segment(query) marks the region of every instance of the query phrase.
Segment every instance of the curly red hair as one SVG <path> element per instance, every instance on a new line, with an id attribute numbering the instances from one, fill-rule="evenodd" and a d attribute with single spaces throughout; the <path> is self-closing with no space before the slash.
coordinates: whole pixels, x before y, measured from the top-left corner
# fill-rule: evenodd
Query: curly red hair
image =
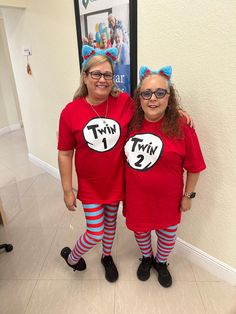
<path id="1" fill-rule="evenodd" d="M 180 122 L 181 118 L 179 111 L 181 108 L 180 104 L 180 100 L 177 92 L 173 86 L 174 85 L 170 85 L 169 88 L 170 92 L 168 101 L 168 105 L 165 112 L 161 128 L 163 133 L 170 137 L 180 138 L 182 134 Z M 143 123 L 144 117 L 144 113 L 141 106 L 140 97 L 140 93 L 141 85 L 139 85 L 136 90 L 135 90 L 133 99 L 134 99 L 136 105 L 136 109 L 132 120 L 130 126 L 130 130 L 132 131 L 140 129 Z"/>

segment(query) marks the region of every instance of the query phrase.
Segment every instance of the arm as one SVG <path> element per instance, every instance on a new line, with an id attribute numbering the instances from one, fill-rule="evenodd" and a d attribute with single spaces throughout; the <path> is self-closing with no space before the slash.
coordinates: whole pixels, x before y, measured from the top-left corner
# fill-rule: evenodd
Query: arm
<path id="1" fill-rule="evenodd" d="M 197 184 L 197 182 L 199 178 L 200 173 L 193 173 L 187 172 L 187 175 L 185 187 L 185 192 L 189 192 L 188 193 L 195 191 L 195 188 Z M 185 196 L 183 196 L 181 202 L 180 206 L 180 210 L 184 212 L 190 209 L 191 208 L 191 204 L 192 200 L 189 198 Z"/>
<path id="2" fill-rule="evenodd" d="M 76 205 L 76 198 L 73 191 L 72 186 L 72 161 L 74 152 L 73 150 L 65 151 L 60 151 L 59 149 L 58 156 L 58 161 L 61 179 L 63 191 L 64 193 L 64 201 L 68 210 L 73 211 L 75 211 Z"/>
<path id="3" fill-rule="evenodd" d="M 195 128 L 195 126 L 193 120 L 189 114 L 185 111 L 183 109 L 179 108 L 178 110 L 180 115 L 181 116 L 186 118 L 187 122 L 187 124 L 191 127 Z"/>

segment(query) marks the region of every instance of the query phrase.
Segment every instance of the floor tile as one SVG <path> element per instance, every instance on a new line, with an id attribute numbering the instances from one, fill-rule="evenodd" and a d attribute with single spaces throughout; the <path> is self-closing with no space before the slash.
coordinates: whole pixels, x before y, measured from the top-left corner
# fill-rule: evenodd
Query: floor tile
<path id="1" fill-rule="evenodd" d="M 29 178 L 27 178 L 26 179 L 19 181 L 17 181 L 18 192 L 20 196 L 23 196 L 33 184 L 35 180 L 37 180 L 38 175 L 37 177 L 37 175 Z"/>
<path id="2" fill-rule="evenodd" d="M 196 281 L 202 282 L 218 282 L 222 281 L 222 280 L 208 272 L 202 268 L 194 264 L 192 264 L 192 268 L 196 279 Z"/>
<path id="3" fill-rule="evenodd" d="M 11 243 L 14 247 L 13 251 L 8 253 L 1 251 L 0 256 L 0 279 L 38 279 L 40 271 L 47 256 L 57 229 L 49 228 L 37 228 L 32 228 L 12 229 L 11 231 L 5 232 L 5 239 L 7 236 L 7 242 Z M 3 233 L 0 228 L 0 235 Z"/>
<path id="4" fill-rule="evenodd" d="M 13 180 L 6 185 L 6 186 L 1 188 L 0 191 L 0 198 L 2 206 L 4 210 L 7 222 L 8 223 L 10 223 L 14 218 L 21 210 L 20 200 L 18 191 L 18 187 L 16 182 L 14 178 Z"/>
<path id="5" fill-rule="evenodd" d="M 172 275 L 174 281 L 191 281 L 195 282 L 196 281 L 192 267 L 192 264 L 188 260 L 183 257 L 177 252 L 176 253 L 175 248 L 170 255 L 168 261 L 169 265 L 169 269 Z"/>
<path id="6" fill-rule="evenodd" d="M 198 282 L 197 284 L 199 288 L 199 289 L 206 311 L 207 314 L 235 314 L 236 312 L 236 287 L 234 287 L 226 283 L 222 282 Z"/>
<path id="7" fill-rule="evenodd" d="M 62 219 L 62 215 L 64 211 L 64 205 L 62 200 L 58 199 L 47 199 L 47 197 L 22 197 L 20 202 L 21 204 L 21 210 L 16 217 L 12 220 L 11 225 L 12 228 L 17 228 L 17 226 L 22 226 L 25 228 L 36 228 L 40 227 L 42 229 L 52 228 L 56 228 Z"/>
<path id="8" fill-rule="evenodd" d="M 114 293 L 115 285 L 102 280 L 81 281 L 77 280 L 40 280 L 35 288 L 27 309 L 26 314 L 34 314 L 38 313 L 43 314 L 64 314 L 66 313 L 71 314 L 75 313 L 88 314 L 94 313 L 99 314 L 109 314 L 114 313 Z"/>
<path id="9" fill-rule="evenodd" d="M 24 314 L 28 303 L 34 288 L 36 284 L 36 280 L 0 280 L 0 313 L 5 314 Z"/>
<path id="10" fill-rule="evenodd" d="M 1 169 L 0 174 L 1 172 L 0 181 L 0 189 L 1 189 L 8 185 L 9 184 L 10 184 L 14 181 L 16 181 L 15 175 L 13 171 L 9 169 L 4 166 L 1 166 Z"/>
<path id="11" fill-rule="evenodd" d="M 115 314 L 184 314 L 201 314 L 205 313 L 203 305 L 196 283 L 192 282 L 175 282 L 171 288 L 162 288 L 157 281 L 149 280 L 145 282 L 137 281 L 138 282 L 130 281 L 120 281 L 117 283 L 115 295 Z"/>
<path id="12" fill-rule="evenodd" d="M 41 168 L 38 167 L 31 163 L 30 163 L 22 166 L 15 167 L 14 171 L 15 175 L 17 181 L 19 181 L 35 176 L 46 172 Z"/>
<path id="13" fill-rule="evenodd" d="M 17 150 L 19 147 L 18 145 L 16 148 L 15 146 L 15 150 L 16 150 L 13 155 L 13 153 L 11 153 L 1 157 L 2 164 L 4 164 L 7 168 L 12 169 L 13 169 L 16 167 L 23 166 L 29 163 L 28 155 L 27 151 Z"/>
<path id="14" fill-rule="evenodd" d="M 36 178 L 30 187 L 24 195 L 25 196 L 31 196 L 36 194 L 39 196 L 54 196 L 54 195 L 63 199 L 63 195 L 60 181 L 48 174 L 44 172 L 37 175 L 36 174 Z"/>

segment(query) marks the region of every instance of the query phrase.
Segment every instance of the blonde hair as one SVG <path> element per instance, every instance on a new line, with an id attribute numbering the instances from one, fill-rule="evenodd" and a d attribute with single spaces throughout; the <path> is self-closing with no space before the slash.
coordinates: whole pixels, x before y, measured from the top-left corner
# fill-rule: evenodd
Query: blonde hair
<path id="1" fill-rule="evenodd" d="M 109 58 L 103 55 L 95 55 L 88 61 L 82 69 L 80 77 L 80 85 L 78 89 L 76 91 L 73 97 L 73 101 L 74 100 L 78 98 L 85 97 L 88 95 L 88 92 L 86 84 L 84 82 L 84 75 L 88 75 L 87 74 L 91 68 L 97 65 L 101 64 L 105 62 L 109 62 L 111 66 L 113 74 L 114 72 L 114 66 L 112 62 L 111 62 Z M 120 91 L 114 83 L 114 84 L 110 93 L 110 95 L 114 97 L 118 97 Z"/>

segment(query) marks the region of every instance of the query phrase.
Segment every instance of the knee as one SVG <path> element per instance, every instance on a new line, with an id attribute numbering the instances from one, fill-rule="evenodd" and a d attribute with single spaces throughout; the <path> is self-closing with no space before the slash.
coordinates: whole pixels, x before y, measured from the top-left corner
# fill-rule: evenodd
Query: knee
<path id="1" fill-rule="evenodd" d="M 89 232 L 88 230 L 88 234 L 89 236 L 93 241 L 98 243 L 99 242 L 103 239 L 104 234 L 104 230 L 103 230 L 99 232 L 92 232 L 91 231 Z"/>

